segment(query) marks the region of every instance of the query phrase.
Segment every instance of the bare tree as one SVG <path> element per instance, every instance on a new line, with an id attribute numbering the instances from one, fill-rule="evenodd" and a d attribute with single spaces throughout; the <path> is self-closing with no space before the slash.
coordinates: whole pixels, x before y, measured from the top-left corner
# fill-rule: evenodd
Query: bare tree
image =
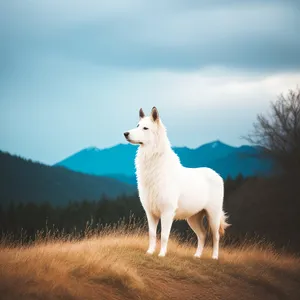
<path id="1" fill-rule="evenodd" d="M 294 91 L 291 89 L 285 97 L 282 93 L 275 102 L 271 102 L 269 114 L 265 115 L 259 113 L 256 121 L 253 125 L 253 130 L 243 138 L 253 145 L 262 147 L 264 154 L 274 159 L 274 161 L 279 168 L 283 171 L 288 172 L 300 171 L 300 89 L 298 88 Z"/>

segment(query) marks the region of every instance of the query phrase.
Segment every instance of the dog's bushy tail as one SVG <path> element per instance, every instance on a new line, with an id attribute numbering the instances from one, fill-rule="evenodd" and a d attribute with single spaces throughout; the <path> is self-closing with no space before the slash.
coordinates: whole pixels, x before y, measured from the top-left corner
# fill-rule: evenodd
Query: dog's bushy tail
<path id="1" fill-rule="evenodd" d="M 230 226 L 232 225 L 228 223 L 227 222 L 228 217 L 227 215 L 223 210 L 222 213 L 221 220 L 220 224 L 219 231 L 220 236 L 223 236 L 225 233 L 225 229 Z"/>

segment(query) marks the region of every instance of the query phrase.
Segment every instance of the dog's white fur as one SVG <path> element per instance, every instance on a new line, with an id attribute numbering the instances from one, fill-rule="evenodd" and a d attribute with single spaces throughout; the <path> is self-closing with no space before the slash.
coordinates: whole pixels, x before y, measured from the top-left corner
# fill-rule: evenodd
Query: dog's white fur
<path id="1" fill-rule="evenodd" d="M 152 255 L 156 247 L 156 231 L 159 219 L 161 218 L 161 247 L 159 256 L 165 256 L 167 251 L 167 246 L 170 232 L 173 220 L 180 219 L 186 219 L 189 225 L 196 234 L 198 239 L 198 246 L 194 257 L 200 257 L 204 246 L 206 233 L 203 224 L 203 218 L 205 214 L 207 215 L 213 238 L 213 250 L 212 259 L 218 259 L 219 245 L 220 234 L 224 234 L 224 229 L 230 225 L 226 223 L 226 216 L 223 210 L 224 185 L 222 177 L 213 170 L 209 168 L 189 168 L 182 166 L 178 156 L 174 152 L 171 147 L 167 134 L 166 129 L 161 120 L 155 107 L 153 107 L 150 116 L 145 116 L 141 108 L 140 111 L 140 119 L 137 128 L 130 130 L 124 134 L 127 140 L 131 143 L 140 145 L 138 149 L 135 161 L 138 188 L 140 200 L 147 216 L 149 231 L 149 247 L 147 253 Z"/>

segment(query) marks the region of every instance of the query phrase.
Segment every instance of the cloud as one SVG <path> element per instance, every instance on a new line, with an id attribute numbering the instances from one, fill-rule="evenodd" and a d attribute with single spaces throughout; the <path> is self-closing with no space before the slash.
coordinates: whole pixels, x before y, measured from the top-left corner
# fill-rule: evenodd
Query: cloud
<path id="1" fill-rule="evenodd" d="M 138 120 L 138 111 L 141 106 L 147 114 L 153 106 L 157 106 L 169 133 L 172 144 L 194 147 L 217 138 L 234 145 L 239 145 L 244 142 L 239 137 L 250 129 L 257 113 L 264 111 L 268 108 L 269 101 L 275 100 L 279 93 L 295 88 L 300 79 L 300 73 L 272 73 L 250 72 L 224 68 L 208 68 L 195 71 L 145 70 L 123 70 L 94 65 L 84 62 L 76 62 L 53 56 L 49 58 L 37 57 L 32 61 L 28 61 L 21 66 L 17 74 L 7 80 L 14 83 L 9 87 L 6 82 L 0 93 L 0 118 L 1 122 L 0 139 L 2 149 L 19 149 L 23 155 L 48 163 L 54 163 L 74 152 L 88 146 L 108 147 L 124 141 L 122 133 L 126 130 L 135 127 Z"/>
<path id="2" fill-rule="evenodd" d="M 123 1 L 69 0 L 61 1 L 55 0 L 7 0 L 0 3 L 0 148 L 48 163 L 53 163 L 84 147 L 92 145 L 107 147 L 124 141 L 122 133 L 136 125 L 139 107 L 149 112 L 153 105 L 157 106 L 167 127 L 172 144 L 194 147 L 217 138 L 234 145 L 243 143 L 239 137 L 250 129 L 257 113 L 267 110 L 269 103 L 280 93 L 296 87 L 300 80 L 300 42 L 298 31 L 300 26 L 298 2 L 270 0 L 226 1 L 178 0 L 154 1 L 130 0 Z"/>
<path id="3" fill-rule="evenodd" d="M 33 50 L 46 53 L 50 51 L 66 57 L 71 57 L 77 60 L 84 60 L 94 64 L 131 69 L 164 69 L 175 70 L 196 69 L 213 65 L 260 70 L 297 70 L 300 66 L 300 40 L 298 36 L 300 21 L 297 15 L 299 9 L 296 1 L 228 1 L 225 6 L 223 1 L 167 1 L 163 3 L 156 1 L 149 2 L 136 0 L 118 1 L 57 1 L 14 1 L 6 1 L 2 8 L 2 36 L 7 45 L 7 50 L 19 48 L 12 53 L 18 56 Z"/>

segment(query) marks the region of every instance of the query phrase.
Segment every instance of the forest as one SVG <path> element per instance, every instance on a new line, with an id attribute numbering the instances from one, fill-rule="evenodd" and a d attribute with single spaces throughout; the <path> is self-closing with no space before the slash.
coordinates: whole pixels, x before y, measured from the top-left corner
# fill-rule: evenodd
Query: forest
<path id="1" fill-rule="evenodd" d="M 0 207 L 0 218 L 1 238 L 11 242 L 17 241 L 24 243 L 32 242 L 38 237 L 45 236 L 50 233 L 52 236 L 66 234 L 76 238 L 85 237 L 86 231 L 101 230 L 104 226 L 116 224 L 131 225 L 133 221 L 137 226 L 146 226 L 145 214 L 136 191 L 136 193 L 132 195 L 123 194 L 115 198 L 111 198 L 104 194 L 96 201 L 91 201 L 87 199 L 83 199 L 80 201 L 71 201 L 66 205 L 54 205 L 49 202 L 41 202 L 15 203 L 11 201 L 6 207 Z M 225 181 L 225 209 L 229 197 L 244 184 L 248 181 L 255 180 L 255 177 L 247 178 L 240 175 L 233 179 L 229 176 Z M 183 238 L 189 237 L 191 232 L 185 220 L 174 222 L 172 229 Z"/>

